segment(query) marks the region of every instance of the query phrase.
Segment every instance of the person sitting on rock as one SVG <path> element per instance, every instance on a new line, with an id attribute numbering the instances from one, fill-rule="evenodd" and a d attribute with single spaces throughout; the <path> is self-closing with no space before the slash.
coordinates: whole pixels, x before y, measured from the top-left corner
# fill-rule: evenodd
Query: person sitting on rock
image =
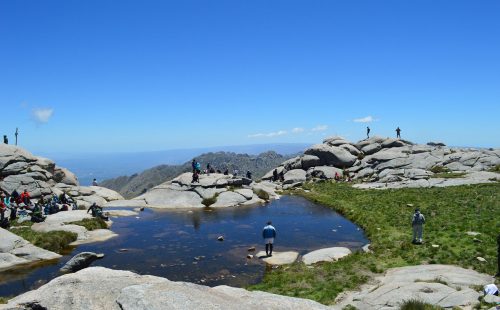
<path id="1" fill-rule="evenodd" d="M 273 182 L 277 182 L 278 180 L 278 173 L 277 169 L 274 169 L 273 172 L 273 176 L 272 180 Z"/>
<path id="2" fill-rule="evenodd" d="M 107 221 L 108 219 L 108 217 L 103 215 L 103 211 L 102 207 L 99 206 L 95 203 L 93 203 L 89 208 L 87 211 L 87 213 L 90 211 L 92 211 L 92 216 L 94 217 L 98 217 L 103 219 Z"/>
<path id="3" fill-rule="evenodd" d="M 335 181 L 338 181 L 336 182 L 340 181 L 340 176 L 338 172 L 335 172 L 335 176 L 334 177 Z"/>
<path id="4" fill-rule="evenodd" d="M 271 221 L 269 221 L 263 230 L 262 235 L 264 239 L 265 243 L 266 254 L 268 257 L 272 256 L 274 239 L 276 236 L 276 230 Z"/>
<path id="5" fill-rule="evenodd" d="M 252 179 L 252 173 L 249 171 L 247 171 L 246 174 L 246 178 L 251 179 Z"/>
<path id="6" fill-rule="evenodd" d="M 415 244 L 422 244 L 423 240 L 422 241 L 423 229 L 423 224 L 425 224 L 425 218 L 418 208 L 417 208 L 412 218 L 413 238 L 412 243 Z"/>
<path id="7" fill-rule="evenodd" d="M 40 206 L 36 203 L 33 209 L 31 216 L 31 221 L 35 223 L 39 223 L 44 221 L 45 219 L 42 215 L 42 211 Z"/>
<path id="8" fill-rule="evenodd" d="M 279 174 L 279 180 L 282 182 L 284 182 L 284 173 L 282 170 Z"/>
<path id="9" fill-rule="evenodd" d="M 92 186 L 98 186 L 97 180 L 94 178 L 92 184 Z"/>
<path id="10" fill-rule="evenodd" d="M 62 204 L 67 204 L 68 202 L 68 200 L 65 193 L 61 193 L 59 197 L 59 202 Z"/>
<path id="11" fill-rule="evenodd" d="M 18 190 L 14 190 L 11 194 L 11 197 L 13 197 L 15 202 L 18 204 L 22 202 L 20 199 L 20 196 L 18 192 L 16 191 Z"/>
<path id="12" fill-rule="evenodd" d="M 26 206 L 30 206 L 31 204 L 31 198 L 29 193 L 26 188 L 20 196 L 21 202 L 23 202 Z"/>
<path id="13" fill-rule="evenodd" d="M 7 206 L 5 205 L 3 197 L 2 198 L 1 200 L 0 198 L 0 221 L 3 221 L 5 217 L 5 211 L 7 211 Z M 3 192 L 2 195 L 4 195 Z"/>

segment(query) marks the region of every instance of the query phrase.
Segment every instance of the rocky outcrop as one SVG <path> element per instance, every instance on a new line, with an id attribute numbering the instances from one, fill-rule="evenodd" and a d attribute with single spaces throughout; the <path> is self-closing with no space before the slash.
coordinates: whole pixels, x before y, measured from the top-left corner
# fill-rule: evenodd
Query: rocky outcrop
<path id="1" fill-rule="evenodd" d="M 391 269 L 384 275 L 375 279 L 375 283 L 363 286 L 359 292 L 349 292 L 339 295 L 334 309 L 342 309 L 349 304 L 360 310 L 377 309 L 399 309 L 402 302 L 412 299 L 416 299 L 448 309 L 465 307 L 472 309 L 478 302 L 478 298 L 483 295 L 470 287 L 493 283 L 493 277 L 471 270 L 449 265 L 421 265 Z"/>
<path id="2" fill-rule="evenodd" d="M 10 269 L 18 266 L 44 260 L 52 260 L 60 258 L 61 255 L 39 248 L 20 237 L 7 230 L 0 228 L 0 270 Z"/>
<path id="3" fill-rule="evenodd" d="M 94 186 L 88 187 L 80 186 L 77 177 L 71 172 L 64 168 L 56 166 L 54 162 L 49 159 L 41 157 L 37 157 L 25 150 L 19 147 L 11 145 L 0 144 L 0 190 L 8 194 L 16 190 L 20 193 L 26 189 L 30 192 L 31 197 L 35 199 L 42 197 L 47 199 L 54 195 L 59 195 L 65 193 L 74 199 L 80 207 L 88 207 L 94 202 L 101 205 L 113 200 L 124 199 L 121 195 L 114 191 L 101 187 Z"/>
<path id="4" fill-rule="evenodd" d="M 192 183 L 192 173 L 184 173 L 175 178 L 171 181 L 166 182 L 155 187 L 149 191 L 129 201 L 123 200 L 115 200 L 104 205 L 108 207 L 145 207 L 165 209 L 193 209 L 209 207 L 214 208 L 220 208 L 233 207 L 243 205 L 255 205 L 264 203 L 266 201 L 279 198 L 279 195 L 275 192 L 282 187 L 268 182 L 256 183 L 249 179 L 242 177 L 214 173 L 210 174 L 203 174 L 199 176 L 199 182 Z"/>
<path id="5" fill-rule="evenodd" d="M 336 261 L 342 258 L 351 254 L 352 253 L 350 249 L 343 247 L 330 247 L 332 248 L 327 248 L 316 250 L 304 255 L 301 260 L 307 265 L 314 264 L 320 262 L 329 262 Z"/>
<path id="6" fill-rule="evenodd" d="M 405 140 L 376 137 L 352 143 L 340 137 L 333 137 L 325 139 L 323 143 L 315 145 L 306 150 L 304 155 L 286 161 L 276 168 L 278 173 L 282 172 L 285 177 L 283 184 L 286 189 L 300 184 L 304 182 L 302 178 L 304 170 L 306 180 L 334 179 L 336 174 L 342 178 L 348 174 L 352 179 L 362 182 L 354 186 L 361 188 L 435 187 L 495 182 L 500 180 L 500 174 L 488 171 L 500 164 L 500 149 L 449 148 L 442 143 L 433 142 L 423 145 L 417 145 Z M 262 178 L 269 181 L 273 176 L 274 168 Z M 306 156 L 313 156 L 309 160 Z M 304 166 L 304 161 L 309 163 Z"/>
<path id="7" fill-rule="evenodd" d="M 268 257 L 264 251 L 261 251 L 256 254 L 257 258 L 262 259 L 266 264 L 279 266 L 280 265 L 285 265 L 294 263 L 297 260 L 299 253 L 295 251 L 279 252 L 273 252 L 272 256 Z"/>
<path id="8" fill-rule="evenodd" d="M 36 290 L 28 292 L 10 300 L 7 305 L 0 305 L 0 309 L 16 309 L 23 308 L 60 310 L 73 309 L 113 310 L 150 309 L 234 309 L 236 304 L 238 308 L 287 309 L 310 309 L 315 310 L 330 308 L 310 300 L 283 296 L 257 291 L 248 291 L 244 289 L 225 286 L 210 287 L 184 282 L 174 282 L 163 278 L 147 275 L 143 276 L 127 271 L 113 270 L 101 267 L 90 267 L 75 273 L 64 275 L 53 280 Z"/>
<path id="9" fill-rule="evenodd" d="M 65 273 L 76 272 L 83 269 L 88 267 L 93 262 L 96 260 L 104 258 L 104 254 L 99 254 L 92 252 L 83 252 L 76 255 L 67 262 L 60 270 L 61 272 Z"/>

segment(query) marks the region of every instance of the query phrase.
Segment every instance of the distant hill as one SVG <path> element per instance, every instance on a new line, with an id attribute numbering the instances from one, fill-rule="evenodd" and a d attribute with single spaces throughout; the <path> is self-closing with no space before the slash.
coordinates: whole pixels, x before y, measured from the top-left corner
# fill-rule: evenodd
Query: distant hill
<path id="1" fill-rule="evenodd" d="M 90 185 L 93 178 L 97 179 L 100 184 L 102 180 L 114 178 L 125 175 L 131 175 L 159 165 L 181 165 L 185 162 L 200 154 L 212 152 L 232 152 L 242 154 L 256 155 L 271 150 L 279 154 L 295 154 L 303 151 L 312 143 L 276 143 L 272 144 L 264 144 L 229 146 L 223 146 L 187 149 L 176 149 L 160 151 L 119 153 L 45 153 L 40 155 L 54 160 L 60 165 L 67 168 L 71 171 L 76 174 L 79 180 L 81 185 Z"/>
<path id="2" fill-rule="evenodd" d="M 205 153 L 195 158 L 205 169 L 207 163 L 210 163 L 214 168 L 222 171 L 227 167 L 231 173 L 234 169 L 238 169 L 242 173 L 246 173 L 247 170 L 251 171 L 254 179 L 260 178 L 271 169 L 277 166 L 287 159 L 294 157 L 294 155 L 281 155 L 273 151 L 268 151 L 258 155 L 238 154 L 231 152 L 215 152 Z M 146 170 L 140 173 L 127 176 L 122 176 L 112 179 L 104 180 L 99 185 L 114 190 L 120 193 L 126 198 L 132 198 L 137 196 L 156 186 L 173 178 L 184 172 L 191 171 L 191 160 L 181 165 L 160 165 Z"/>

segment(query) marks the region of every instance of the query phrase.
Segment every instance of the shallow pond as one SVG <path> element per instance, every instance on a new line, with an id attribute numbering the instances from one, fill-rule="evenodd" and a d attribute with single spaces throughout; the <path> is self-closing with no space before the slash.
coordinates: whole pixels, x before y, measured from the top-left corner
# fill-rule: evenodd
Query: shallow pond
<path id="1" fill-rule="evenodd" d="M 310 251 L 327 247 L 344 246 L 356 251 L 369 242 L 360 228 L 329 208 L 315 204 L 303 198 L 294 196 L 285 196 L 264 206 L 242 207 L 212 210 L 182 211 L 160 211 L 146 210 L 135 217 L 112 218 L 113 222 L 112 230 L 120 236 L 105 242 L 79 246 L 59 261 L 21 270 L 0 272 L 0 296 L 13 296 L 42 285 L 59 275 L 58 270 L 75 254 L 86 251 L 105 253 L 104 259 L 96 261 L 92 265 L 132 271 L 142 274 L 156 275 L 176 281 L 186 281 L 214 286 L 224 284 L 234 286 L 244 286 L 259 282 L 266 271 L 266 266 L 258 258 L 246 259 L 247 254 L 254 254 L 264 249 L 261 232 L 267 221 L 271 220 L 277 231 L 274 250 L 278 252 L 292 250 L 297 251 L 302 255 Z M 257 247 L 257 252 L 248 252 L 249 247 Z M 216 240 L 219 235 L 225 236 L 223 242 Z"/>

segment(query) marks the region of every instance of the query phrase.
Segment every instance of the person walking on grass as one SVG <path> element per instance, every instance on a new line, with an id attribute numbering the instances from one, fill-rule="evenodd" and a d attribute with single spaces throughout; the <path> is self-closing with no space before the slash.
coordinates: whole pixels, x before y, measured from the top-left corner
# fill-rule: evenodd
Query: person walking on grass
<path id="1" fill-rule="evenodd" d="M 422 239 L 423 229 L 423 225 L 425 222 L 425 218 L 418 208 L 417 208 L 412 218 L 413 238 L 412 243 L 415 244 L 422 244 L 423 240 Z"/>
<path id="2" fill-rule="evenodd" d="M 265 243 L 266 254 L 268 257 L 272 256 L 274 239 L 276 236 L 276 230 L 271 221 L 270 220 L 264 228 L 262 233 Z"/>

